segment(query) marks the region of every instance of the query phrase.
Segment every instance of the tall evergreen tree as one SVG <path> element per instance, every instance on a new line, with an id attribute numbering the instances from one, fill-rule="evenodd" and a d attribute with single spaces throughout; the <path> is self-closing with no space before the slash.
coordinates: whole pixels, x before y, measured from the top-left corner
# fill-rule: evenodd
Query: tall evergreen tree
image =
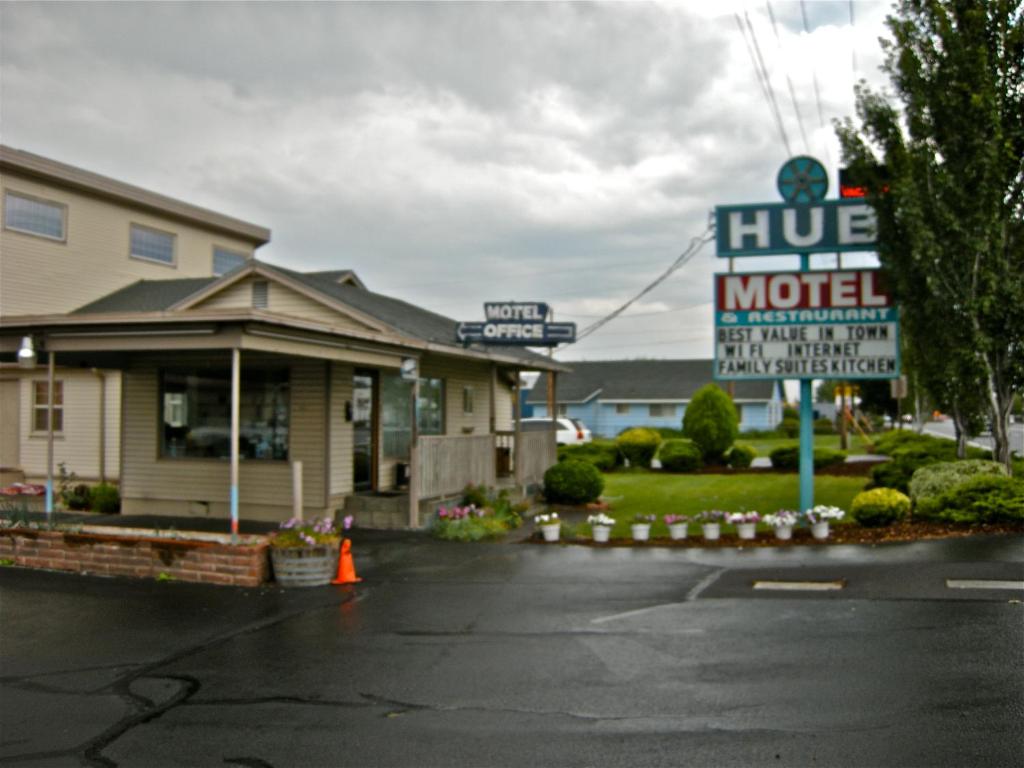
<path id="1" fill-rule="evenodd" d="M 1024 22 L 1020 0 L 899 0 L 887 22 L 892 38 L 881 40 L 886 56 L 885 66 L 901 110 L 862 83 L 856 89 L 859 128 L 849 118 L 837 126 L 845 162 L 869 179 L 869 198 L 879 215 L 879 256 L 898 302 L 917 371 L 933 399 L 950 407 L 960 430 L 975 420 L 982 404 L 992 422 L 996 459 L 1009 465 L 1008 423 L 1015 392 L 1024 391 Z"/>

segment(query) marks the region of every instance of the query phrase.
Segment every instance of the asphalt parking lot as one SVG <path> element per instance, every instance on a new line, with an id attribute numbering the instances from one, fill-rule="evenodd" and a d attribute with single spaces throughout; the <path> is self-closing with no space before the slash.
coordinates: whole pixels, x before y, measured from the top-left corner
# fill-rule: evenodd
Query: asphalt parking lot
<path id="1" fill-rule="evenodd" d="M 250 590 L 1 569 L 0 766 L 188 766 L 775 765 L 803 766 L 1021 765 L 1024 746 L 1024 538 L 979 538 L 877 546 L 710 551 L 439 543 L 415 534 L 356 541 L 356 562 L 365 581 L 358 586 L 286 591 L 273 586 Z"/>

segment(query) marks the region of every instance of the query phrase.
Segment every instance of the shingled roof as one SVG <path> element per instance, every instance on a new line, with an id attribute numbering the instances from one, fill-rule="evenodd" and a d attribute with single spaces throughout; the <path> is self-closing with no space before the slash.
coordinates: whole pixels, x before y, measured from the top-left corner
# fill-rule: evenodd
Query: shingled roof
<path id="1" fill-rule="evenodd" d="M 562 403 L 584 403 L 596 398 L 605 401 L 688 401 L 698 389 L 713 380 L 713 361 L 709 359 L 696 360 L 617 360 L 568 362 L 572 369 L 571 373 L 559 374 L 556 386 L 557 400 Z M 736 401 L 769 400 L 772 396 L 774 381 L 735 381 L 734 397 Z M 527 396 L 527 402 L 533 404 L 547 403 L 547 377 L 542 375 Z"/>
<path id="2" fill-rule="evenodd" d="M 166 280 L 140 280 L 75 310 L 72 315 L 105 313 L 162 312 L 172 310 L 175 306 L 201 291 L 212 289 L 216 282 L 230 280 L 241 272 L 257 268 L 272 275 L 276 272 L 301 284 L 333 302 L 348 306 L 374 318 L 404 336 L 430 343 L 446 345 L 458 349 L 465 347 L 456 340 L 457 321 L 416 306 L 407 302 L 367 290 L 352 270 L 337 270 L 313 272 L 301 272 L 253 260 L 221 277 L 174 279 Z M 475 344 L 469 347 L 477 351 L 492 350 L 505 356 L 521 360 L 527 369 L 531 364 L 543 363 L 542 368 L 549 368 L 552 360 L 523 347 L 511 346 L 483 346 Z"/>

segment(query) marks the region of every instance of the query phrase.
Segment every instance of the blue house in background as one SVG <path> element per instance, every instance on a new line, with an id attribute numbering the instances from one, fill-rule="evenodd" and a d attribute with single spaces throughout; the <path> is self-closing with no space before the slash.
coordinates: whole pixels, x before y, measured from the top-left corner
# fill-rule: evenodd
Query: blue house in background
<path id="1" fill-rule="evenodd" d="M 664 427 L 681 428 L 686 406 L 696 391 L 713 380 L 713 360 L 629 360 L 569 362 L 573 372 L 558 374 L 556 385 L 558 414 L 580 419 L 596 436 L 614 437 L 628 427 Z M 741 431 L 775 428 L 782 419 L 783 387 L 779 380 L 734 382 L 733 400 L 739 411 Z M 525 398 L 535 417 L 547 416 L 547 376 L 540 376 Z"/>

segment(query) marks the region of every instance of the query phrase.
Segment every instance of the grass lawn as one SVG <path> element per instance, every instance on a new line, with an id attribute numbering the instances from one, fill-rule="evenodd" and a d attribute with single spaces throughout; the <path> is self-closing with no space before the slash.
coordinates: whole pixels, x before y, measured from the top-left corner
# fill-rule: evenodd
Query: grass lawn
<path id="1" fill-rule="evenodd" d="M 798 444 L 799 440 L 795 438 L 771 438 L 746 440 L 741 433 L 737 441 L 753 446 L 757 451 L 759 457 L 767 457 L 774 449 L 784 445 Z M 827 448 L 839 451 L 840 437 L 837 433 L 833 435 L 814 435 L 814 448 Z M 868 453 L 867 444 L 858 434 L 849 434 L 849 454 L 863 454 Z"/>
<path id="2" fill-rule="evenodd" d="M 719 509 L 728 512 L 755 510 L 763 514 L 783 509 L 797 509 L 799 502 L 799 479 L 797 474 L 709 474 L 705 475 L 667 474 L 651 472 L 606 473 L 603 497 L 612 505 L 609 514 L 618 521 L 612 532 L 612 537 L 627 537 L 631 534 L 628 527 L 635 514 L 656 514 L 659 520 L 652 528 L 651 535 L 656 537 L 669 535 L 660 516 L 671 513 L 693 515 L 705 509 Z M 838 506 L 848 512 L 853 498 L 866 485 L 867 477 L 815 476 L 815 503 Z M 692 534 L 699 530 L 695 524 L 690 526 Z M 723 526 L 723 530 L 732 530 L 731 526 Z"/>

